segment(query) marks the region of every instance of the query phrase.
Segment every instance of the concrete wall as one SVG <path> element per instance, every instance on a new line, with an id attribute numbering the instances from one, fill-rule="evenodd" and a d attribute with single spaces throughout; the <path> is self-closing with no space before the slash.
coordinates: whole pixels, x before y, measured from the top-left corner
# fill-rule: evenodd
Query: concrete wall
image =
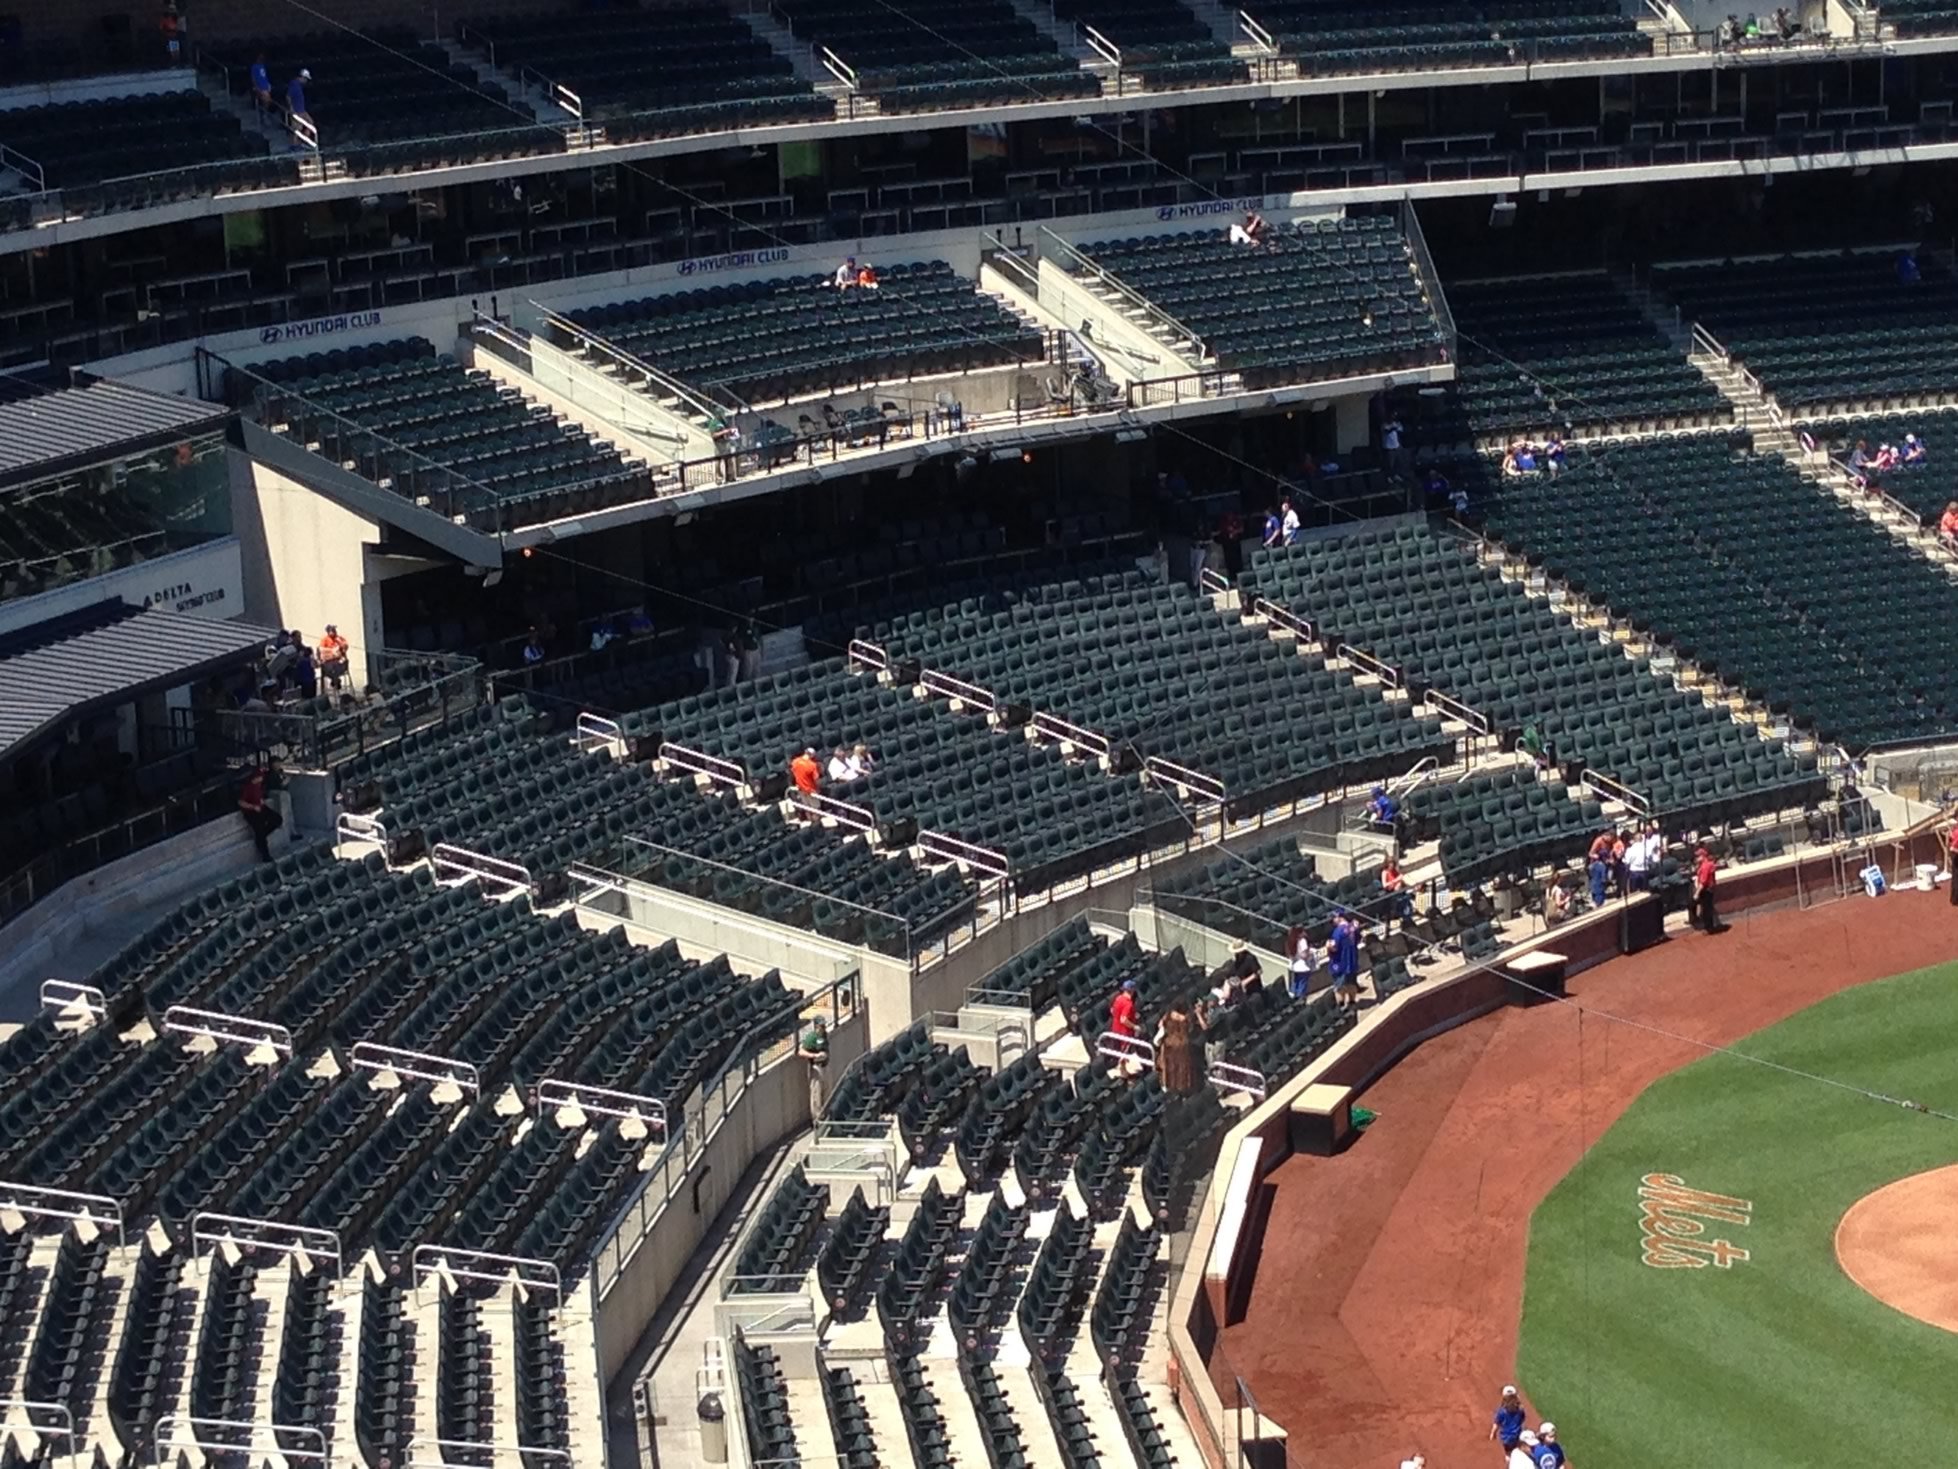
<path id="1" fill-rule="evenodd" d="M 668 1198 L 646 1201 L 652 1212 L 645 1234 L 600 1306 L 596 1330 L 601 1381 L 609 1386 L 627 1364 L 629 1355 L 726 1205 L 734 1198 L 745 1172 L 756 1159 L 813 1125 L 816 1097 L 826 1096 L 865 1047 L 862 1012 L 832 1032 L 832 1050 L 824 1063 L 814 1064 L 794 1052 L 756 1074 L 716 1128 L 694 1144 Z M 661 1186 L 656 1172 L 648 1187 Z M 690 1107 L 689 1136 L 695 1131 Z"/>
<path id="2" fill-rule="evenodd" d="M 52 978 L 87 983 L 95 967 L 186 897 L 251 868 L 257 860 L 248 829 L 236 815 L 229 814 L 131 854 L 66 883 L 7 925 L 0 949 L 0 1020 L 26 1020 L 38 1009 L 40 982 Z M 289 844 L 289 822 L 268 842 L 275 856 L 282 854 Z M 283 807 L 284 795 L 274 792 L 271 798 Z"/>
<path id="3" fill-rule="evenodd" d="M 381 527 L 254 460 L 238 449 L 229 449 L 233 518 L 243 549 L 244 607 L 249 620 L 283 628 L 297 628 L 314 642 L 328 623 L 335 624 L 350 643 L 350 663 L 359 681 L 368 654 L 384 645 L 378 596 L 363 596 L 371 578 L 367 549 L 380 541 Z"/>

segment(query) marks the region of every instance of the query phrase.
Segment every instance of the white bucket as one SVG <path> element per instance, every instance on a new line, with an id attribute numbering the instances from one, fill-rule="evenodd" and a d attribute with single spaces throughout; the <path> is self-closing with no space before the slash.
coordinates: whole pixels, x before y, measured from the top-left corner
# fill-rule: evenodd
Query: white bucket
<path id="1" fill-rule="evenodd" d="M 1938 874 L 1941 869 L 1935 864 L 1918 864 L 1915 869 L 1917 890 L 1924 892 L 1934 891 Z"/>

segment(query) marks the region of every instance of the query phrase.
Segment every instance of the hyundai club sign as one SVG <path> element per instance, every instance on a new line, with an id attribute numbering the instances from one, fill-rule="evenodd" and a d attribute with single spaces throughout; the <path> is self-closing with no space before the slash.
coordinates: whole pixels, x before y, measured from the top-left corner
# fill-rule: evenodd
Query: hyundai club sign
<path id="1" fill-rule="evenodd" d="M 742 269 L 782 263 L 789 258 L 789 250 L 784 247 L 732 252 L 713 256 L 689 258 L 678 263 L 677 272 L 682 276 Z"/>
<path id="2" fill-rule="evenodd" d="M 1235 199 L 1217 199 L 1178 205 L 1160 206 L 1156 212 L 1158 220 L 1170 221 L 1245 214 L 1261 210 L 1266 207 L 1266 196 L 1251 196 Z"/>
<path id="3" fill-rule="evenodd" d="M 383 319 L 383 313 L 377 309 L 267 326 L 260 330 L 260 343 L 266 345 L 305 340 L 379 326 Z"/>

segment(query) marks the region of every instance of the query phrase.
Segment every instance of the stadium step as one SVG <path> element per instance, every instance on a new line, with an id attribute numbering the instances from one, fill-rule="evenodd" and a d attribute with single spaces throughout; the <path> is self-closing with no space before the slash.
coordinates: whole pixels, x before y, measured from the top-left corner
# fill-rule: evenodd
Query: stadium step
<path id="1" fill-rule="evenodd" d="M 357 1387 L 359 1379 L 359 1353 L 368 1264 L 364 1259 L 352 1273 L 335 1284 L 332 1307 L 339 1313 L 340 1333 L 337 1344 L 336 1384 L 332 1407 L 322 1424 L 332 1444 L 355 1444 Z"/>
<path id="2" fill-rule="evenodd" d="M 604 1429 L 606 1414 L 604 1385 L 596 1381 L 594 1370 L 580 1370 L 580 1363 L 589 1368 L 598 1361 L 594 1319 L 581 1303 L 585 1299 L 581 1291 L 569 1302 L 561 1303 L 551 1316 L 553 1338 L 559 1343 L 564 1369 L 569 1451 L 572 1465 L 604 1463 Z"/>
<path id="3" fill-rule="evenodd" d="M 956 1361 L 950 1355 L 936 1356 L 928 1352 L 919 1358 L 926 1384 L 937 1400 L 940 1416 L 944 1425 L 955 1469 L 982 1469 L 991 1462 L 985 1448 L 986 1440 L 972 1398 L 959 1373 Z"/>
<path id="4" fill-rule="evenodd" d="M 490 1374 L 493 1423 L 491 1438 L 499 1444 L 513 1445 L 521 1442 L 517 1391 L 515 1293 L 514 1286 L 501 1286 L 481 1304 L 480 1319 L 483 1336 L 490 1348 Z"/>
<path id="5" fill-rule="evenodd" d="M 741 0 L 728 0 L 728 9 L 774 51 L 790 64 L 796 76 L 820 90 L 835 80 L 816 58 L 813 44 L 799 39 L 775 18 L 770 8 L 754 6 Z"/>
<path id="6" fill-rule="evenodd" d="M 290 1260 L 260 1271 L 254 1280 L 253 1297 L 254 1310 L 262 1323 L 257 1350 L 257 1369 L 253 1377 L 249 1398 L 251 1421 L 266 1424 L 278 1421 L 276 1390 L 281 1350 L 288 1321 L 292 1274 Z"/>
<path id="7" fill-rule="evenodd" d="M 1237 9 L 1220 4 L 1215 0 L 1185 0 L 1185 7 L 1210 29 L 1215 38 L 1237 55 L 1248 57 L 1262 57 L 1267 55 L 1262 48 L 1247 41 L 1239 26 Z M 1238 49 L 1240 44 L 1246 48 L 1242 53 Z"/>
<path id="8" fill-rule="evenodd" d="M 107 1345 L 95 1367 L 96 1374 L 85 1405 L 77 1414 L 77 1428 L 85 1435 L 84 1453 L 96 1452 L 109 1462 L 117 1462 L 124 1449 L 112 1425 L 109 1398 L 115 1352 L 122 1339 L 136 1267 L 144 1247 L 140 1237 L 133 1243 L 111 1249 L 100 1289 L 109 1293 L 113 1304 L 106 1334 L 101 1338 Z"/>

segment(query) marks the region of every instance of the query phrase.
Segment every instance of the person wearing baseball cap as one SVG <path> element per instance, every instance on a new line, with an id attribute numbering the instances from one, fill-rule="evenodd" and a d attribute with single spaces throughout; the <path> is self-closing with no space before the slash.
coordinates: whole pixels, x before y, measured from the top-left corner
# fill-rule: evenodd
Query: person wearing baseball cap
<path id="1" fill-rule="evenodd" d="M 1508 1456 L 1516 1448 L 1525 1426 L 1525 1413 L 1516 1387 L 1511 1383 L 1503 1387 L 1499 1403 L 1493 1415 L 1490 1438 L 1498 1442 L 1507 1464 Z"/>
<path id="2" fill-rule="evenodd" d="M 1402 1461 L 1400 1469 L 1426 1469 L 1426 1463 L 1425 1456 L 1419 1453 L 1415 1453 Z"/>
<path id="3" fill-rule="evenodd" d="M 1123 982 L 1112 1003 L 1110 1018 L 1110 1031 L 1122 1036 L 1132 1036 L 1136 1035 L 1136 984 L 1132 978 Z"/>
<path id="4" fill-rule="evenodd" d="M 1564 1469 L 1568 1462 L 1564 1449 L 1557 1440 L 1555 1424 L 1545 1420 L 1539 1426 L 1536 1434 L 1537 1442 L 1532 1452 L 1534 1469 Z"/>
<path id="5" fill-rule="evenodd" d="M 1506 1469 L 1536 1469 L 1535 1451 L 1538 1445 L 1537 1435 L 1526 1429 L 1519 1433 L 1517 1444 L 1510 1452 Z"/>

